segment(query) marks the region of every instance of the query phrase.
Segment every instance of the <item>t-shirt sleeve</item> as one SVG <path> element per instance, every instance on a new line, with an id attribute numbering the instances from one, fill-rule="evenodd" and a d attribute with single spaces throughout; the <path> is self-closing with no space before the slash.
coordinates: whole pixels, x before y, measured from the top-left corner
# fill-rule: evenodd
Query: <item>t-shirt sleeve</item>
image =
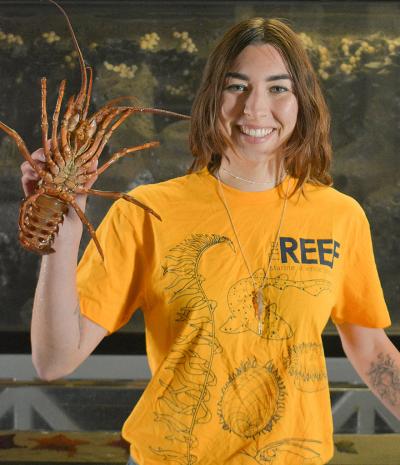
<path id="1" fill-rule="evenodd" d="M 348 243 L 345 252 L 341 285 L 338 290 L 336 303 L 331 313 L 331 319 L 337 325 L 345 322 L 373 328 L 384 328 L 391 325 L 391 320 L 384 297 L 374 257 L 370 228 L 367 218 L 361 206 L 357 204 L 346 233 Z"/>
<path id="2" fill-rule="evenodd" d="M 80 301 L 81 313 L 104 328 L 110 333 L 114 332 L 127 323 L 136 309 L 142 306 L 145 292 L 145 285 L 144 254 L 142 240 L 137 231 L 141 231 L 140 219 L 144 216 L 136 211 L 141 209 L 137 207 L 127 208 L 123 205 L 124 199 L 115 202 L 97 229 L 96 234 L 104 254 L 104 262 L 102 259 L 92 239 L 80 260 L 77 271 L 77 287 Z"/>

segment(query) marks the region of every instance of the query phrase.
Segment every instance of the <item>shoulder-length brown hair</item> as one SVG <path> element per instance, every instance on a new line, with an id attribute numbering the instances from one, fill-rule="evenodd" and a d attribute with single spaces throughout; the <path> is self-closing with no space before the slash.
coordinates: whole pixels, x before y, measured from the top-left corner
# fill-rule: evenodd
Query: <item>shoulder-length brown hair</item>
<path id="1" fill-rule="evenodd" d="M 189 173 L 199 170 L 206 166 L 213 173 L 220 167 L 222 153 L 230 143 L 223 134 L 218 123 L 221 109 L 222 94 L 226 77 L 235 59 L 245 47 L 251 44 L 270 44 L 276 48 L 281 55 L 293 80 L 293 90 L 298 102 L 298 115 L 294 130 L 283 150 L 285 168 L 290 175 L 298 180 L 293 193 L 302 188 L 305 182 L 310 182 L 319 185 L 332 185 L 332 179 L 329 173 L 332 152 L 330 138 L 330 114 L 319 85 L 317 77 L 307 54 L 297 34 L 281 20 L 275 19 L 253 18 L 241 22 L 227 31 L 210 55 L 203 74 L 202 80 L 193 104 L 189 142 L 194 161 L 189 169 Z"/>

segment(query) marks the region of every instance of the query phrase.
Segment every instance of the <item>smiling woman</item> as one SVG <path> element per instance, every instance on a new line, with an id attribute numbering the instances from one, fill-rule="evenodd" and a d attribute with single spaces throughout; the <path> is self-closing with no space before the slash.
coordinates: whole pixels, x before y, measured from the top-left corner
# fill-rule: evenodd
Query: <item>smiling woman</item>
<path id="1" fill-rule="evenodd" d="M 321 335 L 329 318 L 342 327 L 350 357 L 359 368 L 365 345 L 349 342 L 359 340 L 355 335 L 370 334 L 361 327 L 384 328 L 391 324 L 375 265 L 368 222 L 358 202 L 330 187 L 329 114 L 315 74 L 298 36 L 282 20 L 257 18 L 244 21 L 229 30 L 211 54 L 194 104 L 190 140 L 194 162 L 189 174 L 163 182 L 136 187 L 130 194 L 162 215 L 162 221 L 157 221 L 129 202 L 116 201 L 96 233 L 104 253 L 104 262 L 91 241 L 77 268 L 77 254 L 82 231 L 76 217 L 70 211 L 57 237 L 56 253 L 43 259 L 33 314 L 32 342 L 35 364 L 41 376 L 47 379 L 63 376 L 76 368 L 105 336 L 120 329 L 140 306 L 145 318 L 147 355 L 153 377 L 123 427 L 123 436 L 130 444 L 130 454 L 137 464 L 162 463 L 188 465 L 254 463 L 270 463 L 274 465 L 324 465 L 334 456 L 333 427 L 327 373 Z M 393 349 L 387 354 L 385 334 L 381 331 L 368 356 L 371 362 L 374 393 L 381 393 L 383 373 L 375 368 L 374 351 L 378 349 L 387 371 L 399 360 Z M 390 381 L 389 393 L 396 391 L 395 381 Z"/>
<path id="2" fill-rule="evenodd" d="M 330 116 L 315 73 L 299 37 L 282 21 L 273 19 L 253 18 L 241 22 L 228 31 L 209 57 L 192 110 L 192 128 L 190 136 L 191 150 L 195 158 L 191 170 L 195 171 L 207 166 L 213 174 L 221 167 L 220 176 L 228 184 L 243 190 L 262 190 L 281 178 L 282 171 L 286 171 L 297 179 L 293 193 L 308 182 L 320 185 L 331 185 L 332 181 L 329 171 L 331 158 L 330 129 Z M 251 179 L 253 183 L 240 182 L 240 177 Z"/>

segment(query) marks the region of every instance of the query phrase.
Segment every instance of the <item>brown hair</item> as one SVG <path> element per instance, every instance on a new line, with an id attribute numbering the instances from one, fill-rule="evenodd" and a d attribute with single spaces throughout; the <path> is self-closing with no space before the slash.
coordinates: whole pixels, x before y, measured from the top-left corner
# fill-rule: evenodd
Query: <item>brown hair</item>
<path id="1" fill-rule="evenodd" d="M 281 55 L 293 80 L 293 90 L 298 102 L 298 113 L 296 125 L 283 150 L 284 161 L 287 172 L 297 180 L 295 192 L 303 187 L 304 183 L 309 182 L 319 185 L 332 185 L 332 179 L 329 173 L 332 152 L 330 138 L 330 114 L 319 85 L 317 77 L 300 39 L 294 31 L 279 19 L 252 18 L 241 22 L 227 31 L 210 55 L 204 70 L 203 77 L 192 107 L 191 128 L 189 138 L 190 149 L 194 157 L 189 173 L 208 167 L 209 171 L 214 172 L 220 167 L 221 155 L 230 142 L 222 133 L 219 123 L 222 95 L 226 76 L 236 58 L 245 47 L 251 44 L 270 44 L 276 48 Z"/>

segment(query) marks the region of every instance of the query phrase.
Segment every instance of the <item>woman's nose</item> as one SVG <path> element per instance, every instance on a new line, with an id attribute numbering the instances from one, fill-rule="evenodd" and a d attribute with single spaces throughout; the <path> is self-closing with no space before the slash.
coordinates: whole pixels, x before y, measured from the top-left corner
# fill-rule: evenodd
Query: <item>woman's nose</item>
<path id="1" fill-rule="evenodd" d="M 250 116 L 254 118 L 260 117 L 267 116 L 269 111 L 269 104 L 267 96 L 264 88 L 261 92 L 261 90 L 257 90 L 253 89 L 248 95 L 244 105 L 244 114 Z"/>

